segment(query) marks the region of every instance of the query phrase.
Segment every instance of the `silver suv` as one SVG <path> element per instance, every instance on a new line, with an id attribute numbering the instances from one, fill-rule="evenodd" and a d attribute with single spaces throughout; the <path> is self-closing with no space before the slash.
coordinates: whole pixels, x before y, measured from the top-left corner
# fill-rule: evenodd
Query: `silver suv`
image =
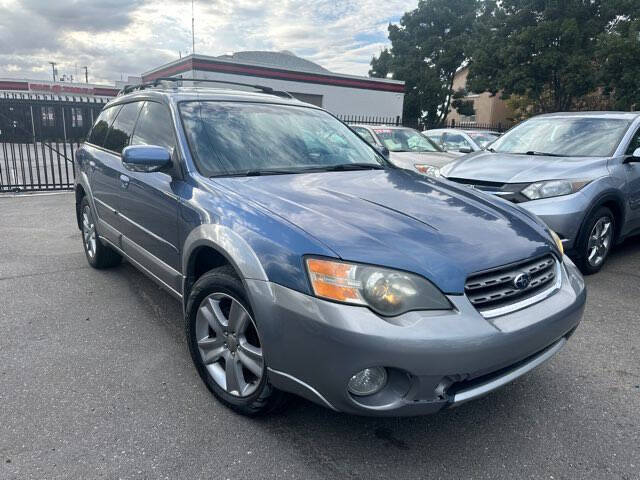
<path id="1" fill-rule="evenodd" d="M 619 112 L 585 112 L 540 115 L 518 125 L 496 141 L 485 151 L 468 155 L 444 168 L 441 174 L 449 179 L 495 195 L 517 204 L 540 217 L 561 237 L 564 246 L 585 274 L 595 273 L 602 267 L 613 245 L 631 235 L 640 232 L 640 114 Z"/>

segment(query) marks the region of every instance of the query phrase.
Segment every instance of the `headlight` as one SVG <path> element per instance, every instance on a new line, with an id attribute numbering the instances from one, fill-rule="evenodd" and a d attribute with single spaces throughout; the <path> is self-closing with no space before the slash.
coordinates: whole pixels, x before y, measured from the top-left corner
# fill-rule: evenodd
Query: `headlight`
<path id="1" fill-rule="evenodd" d="M 572 194 L 578 191 L 590 182 L 590 180 L 573 181 L 571 180 L 553 180 L 547 181 L 533 183 L 526 187 L 521 193 L 530 200 L 540 199 L 560 196 Z"/>
<path id="2" fill-rule="evenodd" d="M 432 166 L 425 164 L 414 164 L 414 166 L 418 172 L 433 177 L 439 177 L 440 175 L 440 169 L 437 167 Z"/>
<path id="3" fill-rule="evenodd" d="M 564 250 L 563 246 L 562 241 L 560 238 L 553 230 L 549 229 L 549 234 L 550 232 L 551 236 L 555 242 L 557 247 L 560 252 L 561 256 L 564 255 Z"/>
<path id="4" fill-rule="evenodd" d="M 366 306 L 384 316 L 395 316 L 413 310 L 447 310 L 453 307 L 441 291 L 426 279 L 417 275 L 385 268 L 324 259 L 306 258 L 306 265 L 314 294 L 318 297 L 344 303 Z"/>

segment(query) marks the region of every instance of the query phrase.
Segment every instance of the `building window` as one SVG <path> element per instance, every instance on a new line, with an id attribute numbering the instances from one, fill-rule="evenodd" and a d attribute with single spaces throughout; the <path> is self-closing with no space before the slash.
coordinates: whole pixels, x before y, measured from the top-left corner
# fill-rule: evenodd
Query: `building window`
<path id="1" fill-rule="evenodd" d="M 469 116 L 460 115 L 460 122 L 467 123 L 476 123 L 476 114 Z"/>
<path id="2" fill-rule="evenodd" d="M 53 106 L 42 106 L 41 109 L 42 127 L 55 127 L 55 111 Z"/>
<path id="3" fill-rule="evenodd" d="M 78 107 L 71 107 L 72 127 L 83 127 L 83 120 L 82 109 Z"/>

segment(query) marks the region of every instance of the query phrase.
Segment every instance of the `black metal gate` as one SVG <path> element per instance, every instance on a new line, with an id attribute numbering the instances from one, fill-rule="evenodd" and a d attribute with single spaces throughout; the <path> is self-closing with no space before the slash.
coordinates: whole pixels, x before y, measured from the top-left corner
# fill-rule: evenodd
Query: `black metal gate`
<path id="1" fill-rule="evenodd" d="M 74 159 L 76 150 L 85 137 L 93 122 L 108 99 L 100 97 L 79 97 L 25 93 L 3 92 L 0 96 L 0 192 L 43 191 L 69 189 L 73 188 L 75 170 Z"/>

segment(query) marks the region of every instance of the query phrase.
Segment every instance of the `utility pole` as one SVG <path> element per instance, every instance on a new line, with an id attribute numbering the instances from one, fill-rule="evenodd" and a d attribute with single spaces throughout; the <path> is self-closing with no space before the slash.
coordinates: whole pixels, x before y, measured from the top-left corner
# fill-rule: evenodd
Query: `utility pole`
<path id="1" fill-rule="evenodd" d="M 52 72 L 53 82 L 57 81 L 56 80 L 56 72 L 55 65 L 56 67 L 56 62 L 50 61 L 51 62 L 47 62 L 52 66 Z"/>
<path id="2" fill-rule="evenodd" d="M 81 67 L 85 70 L 85 82 L 88 83 L 88 68 L 87 66 L 83 66 L 85 67 Z"/>
<path id="3" fill-rule="evenodd" d="M 195 32 L 194 23 L 195 25 L 194 16 L 194 0 L 192 0 L 192 47 L 192 55 L 195 55 Z"/>

